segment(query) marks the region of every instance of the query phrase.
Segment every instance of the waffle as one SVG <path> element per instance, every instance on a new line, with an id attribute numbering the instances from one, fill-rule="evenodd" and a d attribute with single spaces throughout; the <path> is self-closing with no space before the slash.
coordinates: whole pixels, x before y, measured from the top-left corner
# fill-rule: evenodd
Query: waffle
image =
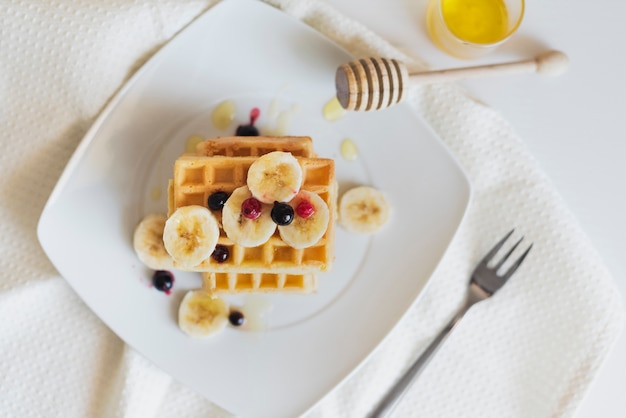
<path id="1" fill-rule="evenodd" d="M 196 148 L 196 154 L 186 154 L 210 157 L 215 156 L 224 156 L 259 157 L 270 152 L 277 151 L 289 152 L 296 157 L 316 157 L 313 147 L 311 138 L 304 136 L 284 136 L 280 137 L 272 136 L 245 137 L 239 136 L 233 137 L 223 137 L 215 139 L 208 139 L 199 143 Z M 173 189 L 174 187 L 173 179 L 168 182 L 168 216 L 172 214 L 177 207 L 184 206 L 181 202 L 177 205 L 173 201 L 174 193 Z M 199 204 L 204 205 L 205 200 Z"/>
<path id="2" fill-rule="evenodd" d="M 280 151 L 289 152 L 296 157 L 316 157 L 311 138 L 302 136 L 298 137 L 292 136 L 286 136 L 282 137 L 224 137 L 216 139 L 210 139 L 199 143 L 196 148 L 197 154 L 201 156 L 258 157 L 273 151 Z"/>
<path id="3" fill-rule="evenodd" d="M 318 194 L 327 204 L 331 213 L 331 221 L 325 234 L 319 242 L 311 247 L 303 249 L 294 249 L 283 242 L 277 232 L 263 245 L 251 248 L 242 247 L 230 241 L 222 230 L 219 243 L 227 247 L 231 255 L 227 261 L 218 263 L 210 257 L 193 269 L 197 271 L 216 272 L 228 272 L 235 268 L 239 271 L 252 272 L 268 271 L 286 273 L 301 273 L 327 270 L 332 262 L 332 247 L 334 228 L 333 224 L 337 193 L 334 177 L 334 160 L 318 158 L 297 158 L 303 172 L 303 189 Z M 205 206 L 209 196 L 216 191 L 223 191 L 230 193 L 235 189 L 246 184 L 247 171 L 257 157 L 207 157 L 192 155 L 183 155 L 175 162 L 175 172 L 172 188 L 172 213 L 179 207 L 191 205 Z"/>
<path id="4" fill-rule="evenodd" d="M 277 232 L 263 245 L 251 249 L 234 244 L 222 230 L 217 244 L 229 248 L 230 256 L 224 263 L 218 263 L 210 257 L 193 270 L 203 272 L 203 285 L 205 289 L 220 292 L 313 292 L 316 287 L 316 272 L 328 270 L 333 260 L 334 226 L 337 192 L 333 160 L 307 157 L 314 154 L 309 137 L 298 137 L 290 144 L 292 138 L 254 137 L 228 138 L 206 141 L 198 145 L 198 155 L 184 154 L 175 162 L 174 177 L 170 182 L 168 197 L 170 214 L 180 207 L 190 205 L 206 205 L 209 195 L 216 191 L 232 192 L 236 188 L 246 184 L 247 171 L 258 156 L 279 149 L 290 149 L 304 156 L 297 158 L 303 170 L 303 182 L 302 189 L 317 193 L 328 205 L 331 215 L 328 229 L 320 241 L 313 246 L 305 249 L 295 249 L 285 244 Z M 244 154 L 243 149 L 256 156 L 227 156 L 227 154 Z M 235 143 L 239 148 L 234 151 Z"/>
<path id="5" fill-rule="evenodd" d="M 203 288 L 214 292 L 229 293 L 258 292 L 304 293 L 310 293 L 316 290 L 317 280 L 314 274 L 260 273 L 244 273 L 232 272 L 228 273 L 212 272 L 213 273 L 202 272 Z"/>

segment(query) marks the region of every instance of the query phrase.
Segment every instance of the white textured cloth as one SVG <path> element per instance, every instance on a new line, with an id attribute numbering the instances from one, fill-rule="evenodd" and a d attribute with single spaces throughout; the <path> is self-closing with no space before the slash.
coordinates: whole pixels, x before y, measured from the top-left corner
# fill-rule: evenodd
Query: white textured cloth
<path id="1" fill-rule="evenodd" d="M 98 2 L 87 0 L 0 0 L 0 170 L 2 197 L 0 201 L 0 264 L 4 279 L 0 280 L 0 416 L 33 417 L 163 417 L 230 416 L 227 412 L 180 385 L 127 347 L 87 308 L 52 267 L 37 242 L 36 223 L 51 190 L 80 139 L 111 96 L 144 61 L 177 32 L 212 5 L 215 1 L 117 0 Z M 439 134 L 471 178 L 474 194 L 469 213 L 420 303 L 415 306 L 364 366 L 309 413 L 311 417 L 361 417 L 370 410 L 460 306 L 473 264 L 513 225 L 536 245 L 529 258 L 513 279 L 496 297 L 472 309 L 398 407 L 398 416 L 445 417 L 555 417 L 572 415 L 602 361 L 621 330 L 623 319 L 621 302 L 607 271 L 574 219 L 513 130 L 496 111 L 472 100 L 453 84 L 426 87 L 414 93 L 414 106 Z M 326 4 L 315 1 L 275 1 L 271 3 L 312 26 L 357 55 L 378 55 L 410 59 L 362 26 L 343 17 Z"/>

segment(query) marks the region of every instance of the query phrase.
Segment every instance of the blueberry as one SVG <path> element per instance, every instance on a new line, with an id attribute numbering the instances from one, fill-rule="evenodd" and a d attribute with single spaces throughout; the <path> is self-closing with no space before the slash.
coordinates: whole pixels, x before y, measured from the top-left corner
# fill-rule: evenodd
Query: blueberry
<path id="1" fill-rule="evenodd" d="M 226 261 L 229 257 L 229 249 L 225 246 L 221 245 L 217 245 L 211 256 L 216 262 L 221 263 Z"/>
<path id="2" fill-rule="evenodd" d="M 234 326 L 239 326 L 243 325 L 245 321 L 245 317 L 244 316 L 241 312 L 237 311 L 232 311 L 229 315 L 228 319 L 229 319 L 230 324 Z"/>
<path id="3" fill-rule="evenodd" d="M 260 135 L 258 130 L 255 126 L 251 125 L 239 125 L 236 130 L 236 136 L 258 136 Z"/>
<path id="4" fill-rule="evenodd" d="M 156 270 L 153 276 L 153 284 L 156 289 L 164 292 L 168 292 L 172 289 L 174 281 L 174 277 L 172 273 L 168 271 L 164 270 Z"/>
<path id="5" fill-rule="evenodd" d="M 291 224 L 294 218 L 294 211 L 292 207 L 285 203 L 275 202 L 271 212 L 271 217 L 274 222 L 278 225 L 283 226 Z"/>
<path id="6" fill-rule="evenodd" d="M 221 210 L 226 202 L 229 196 L 226 192 L 220 191 L 219 191 L 212 194 L 208 197 L 208 207 L 213 210 Z"/>

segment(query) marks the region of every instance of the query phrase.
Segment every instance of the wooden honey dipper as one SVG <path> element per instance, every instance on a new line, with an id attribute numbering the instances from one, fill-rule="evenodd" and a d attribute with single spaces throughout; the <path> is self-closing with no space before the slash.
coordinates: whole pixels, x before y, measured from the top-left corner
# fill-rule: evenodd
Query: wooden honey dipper
<path id="1" fill-rule="evenodd" d="M 399 102 L 406 96 L 406 90 L 412 85 L 437 83 L 484 76 L 527 73 L 537 73 L 547 75 L 560 75 L 567 69 L 569 62 L 568 56 L 559 51 L 551 50 L 541 53 L 534 58 L 512 62 L 442 70 L 419 72 L 409 74 L 405 65 L 395 59 L 379 58 L 365 58 L 343 64 L 337 68 L 335 80 L 336 84 L 336 96 L 342 107 L 348 110 L 366 111 L 383 109 Z"/>

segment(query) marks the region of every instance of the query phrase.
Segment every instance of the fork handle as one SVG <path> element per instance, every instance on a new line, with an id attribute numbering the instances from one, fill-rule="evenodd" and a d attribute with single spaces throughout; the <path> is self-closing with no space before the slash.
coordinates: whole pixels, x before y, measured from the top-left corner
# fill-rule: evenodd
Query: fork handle
<path id="1" fill-rule="evenodd" d="M 437 351 L 441 345 L 447 338 L 456 325 L 466 312 L 469 306 L 466 306 L 462 308 L 413 363 L 401 378 L 392 388 L 373 412 L 368 415 L 368 418 L 381 418 L 391 416 L 392 411 L 414 381 Z"/>

